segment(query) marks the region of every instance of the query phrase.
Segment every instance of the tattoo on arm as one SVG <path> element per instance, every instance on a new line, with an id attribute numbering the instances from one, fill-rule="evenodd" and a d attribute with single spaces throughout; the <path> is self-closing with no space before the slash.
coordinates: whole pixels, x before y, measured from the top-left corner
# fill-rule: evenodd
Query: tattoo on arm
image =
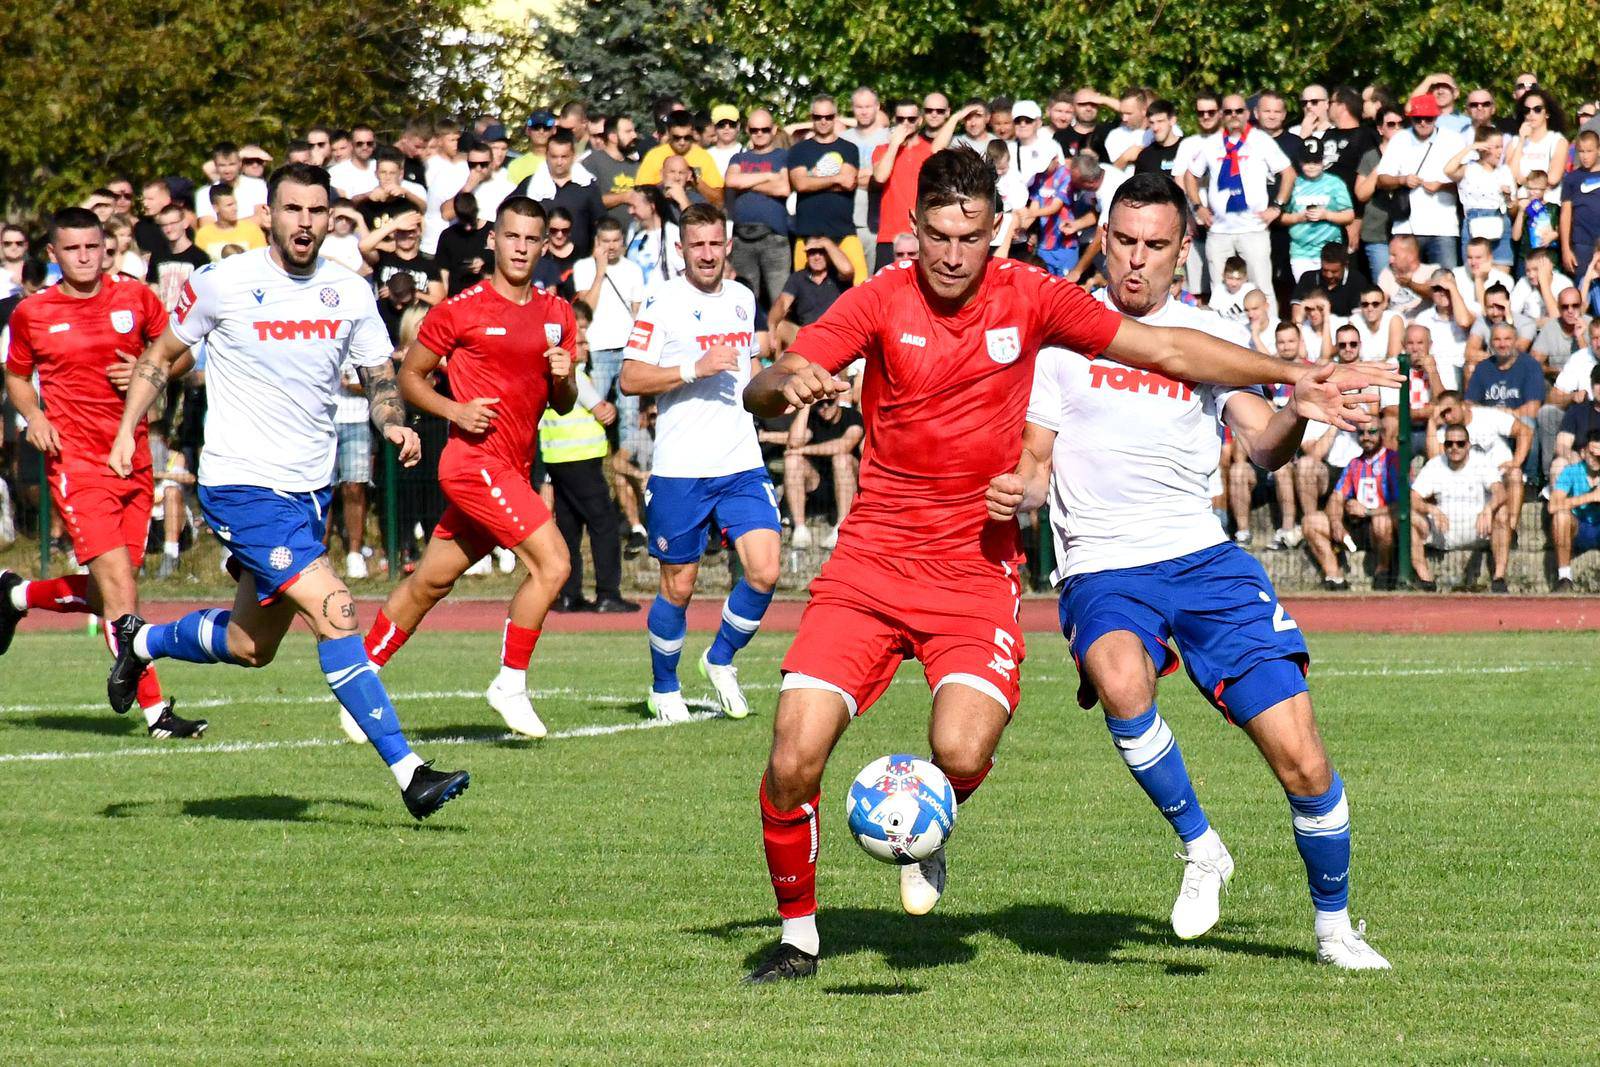
<path id="1" fill-rule="evenodd" d="M 134 369 L 134 375 L 150 384 L 159 393 L 164 391 L 169 379 L 169 372 L 146 354 L 138 360 Z"/>
<path id="2" fill-rule="evenodd" d="M 369 402 L 369 412 L 372 423 L 381 432 L 392 426 L 404 426 L 406 415 L 405 404 L 399 393 L 393 364 L 387 360 L 375 366 L 358 368 L 358 376 Z"/>

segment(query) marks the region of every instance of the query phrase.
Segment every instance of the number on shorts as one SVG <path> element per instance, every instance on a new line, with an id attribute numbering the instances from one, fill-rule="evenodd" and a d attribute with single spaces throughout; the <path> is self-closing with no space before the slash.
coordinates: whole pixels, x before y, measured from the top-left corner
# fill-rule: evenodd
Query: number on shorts
<path id="1" fill-rule="evenodd" d="M 1274 610 L 1273 621 L 1274 632 L 1281 632 L 1299 629 L 1297 622 L 1287 615 L 1286 611 L 1281 602 L 1276 602 L 1264 591 L 1258 590 L 1258 597 L 1264 602 L 1273 603 Z"/>
<path id="2" fill-rule="evenodd" d="M 763 485 L 772 507 L 777 511 L 778 505 L 773 484 L 767 480 Z"/>
<path id="3" fill-rule="evenodd" d="M 1014 657 L 1014 637 L 1003 629 L 996 628 L 994 641 L 997 651 L 989 665 L 990 669 L 1008 679 L 1012 678 L 1010 673 L 1018 667 Z"/>

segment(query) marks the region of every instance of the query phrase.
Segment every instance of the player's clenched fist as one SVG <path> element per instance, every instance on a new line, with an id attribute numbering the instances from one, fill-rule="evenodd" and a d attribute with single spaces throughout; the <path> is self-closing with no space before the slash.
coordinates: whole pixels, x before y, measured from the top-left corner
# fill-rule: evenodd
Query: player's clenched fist
<path id="1" fill-rule="evenodd" d="M 114 474 L 125 478 L 131 476 L 135 446 L 133 435 L 128 431 L 119 429 L 109 450 L 107 462 L 109 468 Z M 30 434 L 32 429 L 32 424 L 30 424 Z"/>
<path id="2" fill-rule="evenodd" d="M 419 462 L 421 454 L 420 437 L 415 431 L 405 426 L 392 425 L 385 428 L 384 437 L 398 448 L 398 457 L 400 464 L 408 468 L 414 466 Z"/>
<path id="3" fill-rule="evenodd" d="M 1020 475 L 1013 473 L 1006 473 L 997 476 L 991 480 L 985 498 L 990 518 L 999 521 L 1008 521 L 1015 517 L 1024 500 L 1025 484 Z"/>
<path id="4" fill-rule="evenodd" d="M 551 376 L 555 378 L 566 378 L 571 376 L 573 365 L 572 355 L 566 350 L 559 347 L 550 347 L 546 352 L 549 363 Z"/>
<path id="5" fill-rule="evenodd" d="M 469 434 L 481 434 L 488 430 L 492 422 L 498 415 L 493 406 L 501 402 L 499 397 L 478 397 L 458 406 L 452 421 L 457 427 Z"/>
<path id="6" fill-rule="evenodd" d="M 782 393 L 789 405 L 796 408 L 812 404 L 821 400 L 847 393 L 850 388 L 849 383 L 835 377 L 816 364 L 808 362 L 790 374 L 783 386 Z"/>

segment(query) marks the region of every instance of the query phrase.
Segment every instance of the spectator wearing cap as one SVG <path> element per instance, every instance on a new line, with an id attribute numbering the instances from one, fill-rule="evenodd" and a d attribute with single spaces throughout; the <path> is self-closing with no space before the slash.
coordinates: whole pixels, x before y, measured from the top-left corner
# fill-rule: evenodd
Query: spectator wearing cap
<path id="1" fill-rule="evenodd" d="M 1513 524 L 1507 505 L 1507 494 L 1497 467 L 1480 452 L 1472 448 L 1469 430 L 1463 425 L 1445 426 L 1442 452 L 1427 461 L 1412 484 L 1412 560 L 1419 588 L 1430 592 L 1437 589 L 1428 551 L 1439 553 L 1490 547 L 1492 563 L 1492 585 L 1505 582 Z"/>
<path id="2" fill-rule="evenodd" d="M 1295 175 L 1291 161 L 1271 135 L 1250 125 L 1247 106 L 1242 94 L 1228 93 L 1221 102 L 1223 129 L 1205 139 L 1183 178 L 1183 186 L 1199 223 L 1209 227 L 1206 251 L 1210 278 L 1221 279 L 1226 261 L 1235 255 L 1244 259 L 1251 284 L 1271 292 L 1272 276 L 1270 225 L 1280 217 L 1293 190 Z M 1281 180 L 1277 200 L 1270 197 L 1267 189 L 1274 174 Z M 1206 201 L 1200 201 L 1200 178 L 1208 178 Z"/>
<path id="3" fill-rule="evenodd" d="M 509 182 L 507 173 L 510 136 L 505 126 L 497 121 L 487 124 L 478 139 L 488 146 L 491 152 L 492 170 L 495 177 Z"/>
<path id="4" fill-rule="evenodd" d="M 599 115 L 599 133 L 591 139 L 592 148 L 581 160 L 582 166 L 595 176 L 608 213 L 626 228 L 631 222 L 629 206 L 638 168 L 638 136 L 634 120 L 626 115 Z"/>
<path id="5" fill-rule="evenodd" d="M 1573 462 L 1562 470 L 1552 490 L 1549 506 L 1557 569 L 1556 592 L 1570 592 L 1573 588 L 1571 564 L 1574 555 L 1600 547 L 1600 428 L 1586 433 L 1580 462 Z"/>
<path id="6" fill-rule="evenodd" d="M 748 127 L 750 146 L 731 157 L 724 179 L 732 205 L 730 215 L 733 239 L 729 262 L 737 278 L 752 290 L 760 307 L 772 307 L 792 273 L 786 201 L 791 191 L 786 150 L 775 145 L 775 120 L 769 109 L 758 107 L 749 112 Z"/>
<path id="7" fill-rule="evenodd" d="M 805 265 L 805 239 L 824 236 L 835 242 L 850 260 L 856 285 L 867 278 L 866 254 L 855 232 L 855 200 L 862 161 L 856 143 L 841 135 L 838 106 L 832 95 L 816 95 L 810 102 L 811 136 L 792 145 L 787 151 L 786 164 L 795 202 L 791 233 L 796 240 L 792 269 L 799 270 Z M 880 218 L 890 210 L 886 203 L 880 206 Z M 905 109 L 896 104 L 895 114 Z"/>
<path id="8" fill-rule="evenodd" d="M 242 156 L 239 147 L 231 141 L 214 145 L 211 160 L 216 176 L 215 184 L 226 184 L 233 191 L 237 218 L 255 221 L 258 209 L 265 209 L 268 199 L 266 181 L 261 177 L 242 174 Z M 212 185 L 205 185 L 195 195 L 195 211 L 197 222 L 202 224 L 217 219 L 217 212 L 212 208 L 211 197 Z"/>
<path id="9" fill-rule="evenodd" d="M 508 165 L 506 177 L 515 185 L 530 177 L 543 165 L 546 147 L 557 126 L 557 117 L 552 111 L 542 109 L 533 112 L 525 121 L 525 131 L 529 141 L 529 149 Z"/>
<path id="10" fill-rule="evenodd" d="M 1059 144 L 1054 137 L 1041 134 L 1042 112 L 1037 102 L 1025 99 L 1015 102 L 1011 112 L 1015 134 L 1015 148 L 1014 157 L 1015 169 L 1022 181 L 1032 190 L 1065 158 Z"/>
<path id="11" fill-rule="evenodd" d="M 713 156 L 697 142 L 694 118 L 687 110 L 676 109 L 667 116 L 665 140 L 651 149 L 642 158 L 636 176 L 636 183 L 642 185 L 658 185 L 662 183 L 662 167 L 667 158 L 674 155 L 681 157 L 690 168 L 692 185 L 706 201 L 721 206 L 724 194 L 721 172 Z"/>
<path id="12" fill-rule="evenodd" d="M 376 167 L 374 162 L 377 146 L 376 134 L 372 127 L 364 124 L 358 124 L 350 130 L 351 157 L 329 168 L 329 177 L 337 193 L 341 196 L 352 200 L 361 195 L 370 192 L 377 187 Z"/>
<path id="13" fill-rule="evenodd" d="M 1280 225 L 1287 227 L 1289 264 L 1292 277 L 1299 279 L 1321 269 L 1323 252 L 1330 247 L 1343 251 L 1345 235 L 1344 228 L 1356 218 L 1352 201 L 1343 182 L 1325 170 L 1321 141 L 1313 139 L 1306 142 L 1299 168 L 1299 178 L 1293 185 L 1287 209 L 1278 221 Z"/>
<path id="14" fill-rule="evenodd" d="M 1460 263 L 1457 201 L 1453 184 L 1444 169 L 1459 149 L 1459 139 L 1437 129 L 1440 108 L 1432 95 L 1420 94 L 1412 97 L 1406 108 L 1411 127 L 1394 134 L 1386 147 L 1377 170 L 1376 189 L 1390 192 L 1390 214 L 1393 234 L 1410 234 L 1418 240 L 1420 254 L 1426 262 L 1454 268 Z"/>
<path id="15" fill-rule="evenodd" d="M 706 149 L 717 165 L 719 174 L 726 176 L 727 169 L 734 156 L 744 150 L 739 140 L 740 124 L 740 114 L 737 108 L 728 104 L 718 104 L 711 109 L 710 118 L 713 129 L 713 143 Z"/>
<path id="16" fill-rule="evenodd" d="M 1413 91 L 1411 96 L 1429 95 L 1438 107 L 1437 128 L 1444 133 L 1462 139 L 1469 137 L 1476 123 L 1473 116 L 1456 112 L 1456 102 L 1460 95 L 1460 90 L 1453 76 L 1447 72 L 1438 72 L 1426 76 Z"/>

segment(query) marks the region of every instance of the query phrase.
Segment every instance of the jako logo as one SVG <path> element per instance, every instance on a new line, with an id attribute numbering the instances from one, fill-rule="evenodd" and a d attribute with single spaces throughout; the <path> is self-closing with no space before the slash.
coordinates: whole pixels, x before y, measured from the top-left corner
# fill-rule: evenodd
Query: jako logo
<path id="1" fill-rule="evenodd" d="M 1192 400 L 1193 390 L 1189 383 L 1178 381 L 1153 371 L 1096 363 L 1090 365 L 1091 383 L 1092 388 L 1107 388 L 1138 393 L 1163 394 L 1175 399 Z"/>
<path id="2" fill-rule="evenodd" d="M 718 345 L 727 345 L 737 348 L 746 348 L 750 346 L 753 340 L 752 333 L 748 331 L 696 336 L 696 340 L 703 352 L 707 351 L 712 347 Z"/>
<path id="3" fill-rule="evenodd" d="M 907 333 L 903 333 L 899 340 L 901 344 L 922 348 L 926 347 L 927 342 L 925 338 Z"/>
<path id="4" fill-rule="evenodd" d="M 253 324 L 260 340 L 274 339 L 279 340 L 306 339 L 335 339 L 343 320 L 274 320 L 272 321 L 258 321 Z"/>

